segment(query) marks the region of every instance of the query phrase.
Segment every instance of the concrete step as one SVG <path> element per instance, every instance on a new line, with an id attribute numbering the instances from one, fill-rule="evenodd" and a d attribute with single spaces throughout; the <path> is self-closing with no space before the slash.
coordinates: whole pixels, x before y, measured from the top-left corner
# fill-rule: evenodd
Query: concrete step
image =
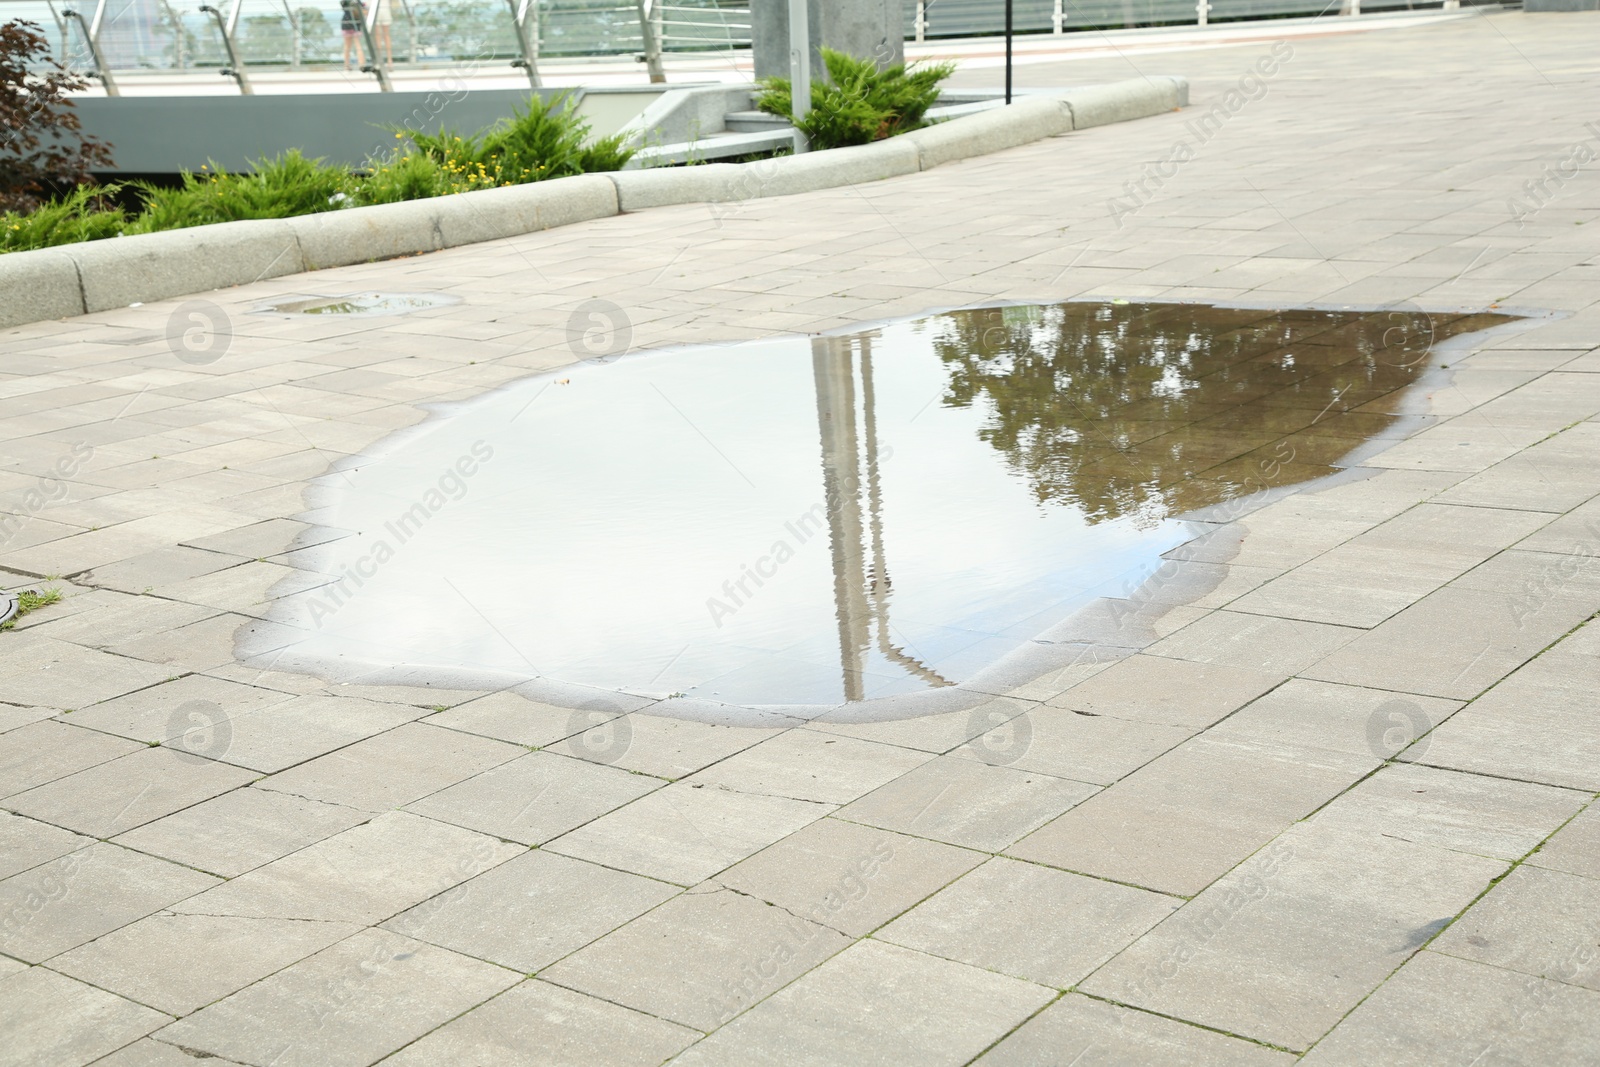
<path id="1" fill-rule="evenodd" d="M 768 132 L 788 128 L 790 124 L 783 118 L 756 110 L 729 112 L 725 117 L 726 129 L 735 132 Z"/>

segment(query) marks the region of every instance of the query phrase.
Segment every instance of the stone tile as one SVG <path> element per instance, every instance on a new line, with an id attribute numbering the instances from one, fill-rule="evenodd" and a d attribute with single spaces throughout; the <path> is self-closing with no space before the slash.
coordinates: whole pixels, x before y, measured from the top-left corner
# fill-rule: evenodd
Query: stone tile
<path id="1" fill-rule="evenodd" d="M 1486 773 L 1594 791 L 1600 789 L 1600 725 L 1593 716 L 1593 684 L 1568 684 L 1552 667 L 1559 663 L 1559 646 L 1505 680 L 1427 736 L 1425 741 L 1400 757 L 1477 773 Z M 1594 670 L 1575 657 L 1560 657 L 1581 670 Z"/>
<path id="2" fill-rule="evenodd" d="M 4 879 L 94 843 L 93 839 L 44 823 L 0 810 L 0 879 Z"/>
<path id="3" fill-rule="evenodd" d="M 1588 798 L 1575 791 L 1406 764 L 1391 764 L 1363 782 L 1318 814 L 1319 823 L 1328 827 L 1381 834 L 1390 838 L 1506 860 L 1521 859 L 1581 808 Z"/>
<path id="4" fill-rule="evenodd" d="M 1334 797 L 1380 764 L 1377 757 L 1217 740 L 1201 735 L 1090 798 L 1006 850 L 1011 856 L 1183 896 L 1197 893 L 1291 825 Z"/>
<path id="5" fill-rule="evenodd" d="M 720 874 L 716 882 L 784 908 L 789 912 L 856 937 L 862 937 L 976 866 L 985 857 L 970 851 L 826 817 L 813 823 Z"/>
<path id="6" fill-rule="evenodd" d="M 1600 881 L 1521 864 L 1429 945 L 1432 950 L 1476 962 L 1600 991 Z"/>
<path id="7" fill-rule="evenodd" d="M 144 742 L 166 742 L 178 737 L 191 728 L 186 705 L 196 705 L 210 717 L 222 716 L 232 720 L 266 706 L 290 700 L 291 693 L 193 674 L 181 677 L 73 712 L 73 724 Z"/>
<path id="8" fill-rule="evenodd" d="M 660 780 L 610 767 L 599 766 L 541 750 L 506 762 L 410 805 L 408 810 L 433 818 L 529 845 L 541 844 L 616 809 L 663 785 Z"/>
<path id="9" fill-rule="evenodd" d="M 1296 1061 L 1292 1055 L 1163 1017 L 1121 1007 L 1071 993 L 1033 1017 L 975 1062 L 979 1067 L 1029 1067 L 1040 1064 L 1082 1064 L 1087 1067 L 1143 1067 L 1150 1064 L 1182 1064 L 1186 1067 L 1283 1067 Z"/>
<path id="10" fill-rule="evenodd" d="M 741 793 L 712 786 L 699 787 L 676 782 L 558 838 L 544 846 L 552 851 L 686 886 L 696 884 L 831 811 L 829 806 L 784 798 Z"/>
<path id="11" fill-rule="evenodd" d="M 844 805 L 928 761 L 928 754 L 848 737 L 831 737 L 812 730 L 788 730 L 696 773 L 688 781 L 751 793 Z"/>
<path id="12" fill-rule="evenodd" d="M 369 813 L 263 789 L 243 787 L 119 835 L 115 842 L 225 877 L 232 878 L 372 818 Z"/>
<path id="13" fill-rule="evenodd" d="M 182 671 L 217 672 L 234 664 L 235 637 L 242 628 L 257 625 L 257 620 L 244 615 L 196 607 L 195 611 L 203 616 L 195 621 L 120 641 L 108 646 L 107 650 L 119 656 L 164 665 L 169 675 Z"/>
<path id="14" fill-rule="evenodd" d="M 1591 804 L 1547 840 L 1540 849 L 1525 861 L 1529 864 L 1548 869 L 1562 871 L 1588 878 L 1600 879 L 1600 808 Z"/>
<path id="15" fill-rule="evenodd" d="M 687 1067 L 720 1064 L 813 1067 L 843 1063 L 883 1062 L 888 1049 L 897 1061 L 930 1066 L 966 1063 L 1050 1000 L 1054 992 L 1035 985 L 868 939 L 859 943 L 766 1000 L 685 1053 L 676 1062 Z"/>
<path id="16" fill-rule="evenodd" d="M 0 656 L 0 692 L 4 692 L 8 701 L 70 710 L 84 707 L 164 681 L 172 673 L 167 668 L 36 635 L 35 631 L 10 633 Z"/>
<path id="17" fill-rule="evenodd" d="M 1094 794 L 1095 787 L 1042 774 L 949 755 L 936 759 L 840 810 L 839 818 L 993 853 Z"/>
<path id="18" fill-rule="evenodd" d="M 145 748 L 9 798 L 6 802 L 14 811 L 97 837 L 110 837 L 249 783 L 255 776 L 252 772 L 162 748 Z"/>
<path id="19" fill-rule="evenodd" d="M 1498 1065 L 1578 1063 L 1591 1059 L 1600 1042 L 1600 993 L 1425 951 L 1399 970 L 1301 1061 L 1309 1067 L 1335 1067 L 1381 1063 L 1395 1067 L 1421 1067 L 1443 1063 Z"/>
<path id="20" fill-rule="evenodd" d="M 1307 621 L 1259 616 L 1221 609 L 1173 633 L 1145 649 L 1149 656 L 1167 657 L 1285 677 L 1316 663 L 1361 635 L 1361 630 Z"/>
<path id="21" fill-rule="evenodd" d="M 195 1067 L 195 1058 L 176 1046 L 149 1038 L 144 1038 L 124 1047 L 111 1055 L 95 1061 L 93 1067 Z M 205 1067 L 238 1067 L 237 1062 L 208 1056 L 205 1060 Z"/>
<path id="22" fill-rule="evenodd" d="M 1417 737 L 1438 725 L 1461 707 L 1461 702 L 1413 695 L 1400 696 L 1388 691 L 1294 678 L 1213 726 L 1204 736 L 1212 740 L 1345 753 L 1356 756 L 1393 757 Z"/>
<path id="23" fill-rule="evenodd" d="M 264 779 L 261 786 L 376 813 L 400 807 L 526 753 L 523 747 L 411 722 Z"/>
<path id="24" fill-rule="evenodd" d="M 1307 1049 L 1506 869 L 1504 862 L 1392 839 L 1385 835 L 1321 828 L 1315 819 L 1296 827 L 1190 901 L 1179 912 L 1117 956 L 1083 983 L 1081 991 L 1291 1050 Z"/>
<path id="25" fill-rule="evenodd" d="M 147 592 L 154 587 L 170 584 L 233 567 L 247 561 L 244 557 L 178 546 L 157 549 L 96 568 L 83 578 L 97 585 L 136 594 Z"/>
<path id="26" fill-rule="evenodd" d="M 711 1030 L 848 945 L 850 940 L 834 930 L 789 914 L 786 910 L 716 886 L 686 892 L 541 972 L 544 979 L 704 1031 Z"/>
<path id="27" fill-rule="evenodd" d="M 1280 683 L 1287 674 L 1142 654 L 1128 657 L 1049 701 L 1049 705 L 1135 720 L 1195 729 L 1210 725 Z"/>
<path id="28" fill-rule="evenodd" d="M 662 1063 L 701 1036 L 693 1030 L 538 980 L 526 981 L 456 1019 L 384 1061 L 386 1067 L 454 1067 L 465 1064 L 547 1064 L 553 1067 L 627 1067 Z"/>
<path id="29" fill-rule="evenodd" d="M 678 894 L 678 887 L 540 850 L 527 852 L 406 911 L 385 923 L 385 928 L 530 974 L 577 950 Z"/>
<path id="30" fill-rule="evenodd" d="M 553 751 L 666 779 L 680 779 L 777 734 L 781 730 L 715 725 L 642 712 L 609 719 L 603 726 L 584 728 L 550 747 Z M 603 713 L 593 713 L 592 718 L 599 719 Z"/>
<path id="31" fill-rule="evenodd" d="M 1147 891 L 1004 858 L 994 858 L 877 932 L 878 939 L 1062 990 L 1073 985 L 1177 909 L 1182 901 Z"/>
<path id="32" fill-rule="evenodd" d="M 1194 735 L 1194 728 L 1128 719 L 1105 713 L 1039 706 L 1009 721 L 1005 729 L 981 736 L 951 752 L 953 756 L 1105 786 L 1129 774 Z"/>
<path id="33" fill-rule="evenodd" d="M 157 1032 L 158 1040 L 245 1062 L 328 1067 L 370 1064 L 519 981 L 515 973 L 382 930 L 367 929 Z"/>
<path id="34" fill-rule="evenodd" d="M 136 743 L 54 720 L 43 720 L 8 732 L 0 737 L 0 796 L 11 796 L 138 750 L 142 747 Z"/>
<path id="35" fill-rule="evenodd" d="M 113 845 L 99 843 L 38 866 L 0 882 L 0 951 L 29 962 L 40 962 L 218 884 L 217 878 Z"/>
<path id="36" fill-rule="evenodd" d="M 857 722 L 823 716 L 805 723 L 805 729 L 939 754 L 945 753 L 964 745 L 1011 720 L 1038 707 L 1035 701 L 1003 698 L 988 701 L 968 710 L 893 720 Z M 1063 684 L 1051 689 L 1051 695 L 1067 687 Z M 1071 681 L 1080 680 L 1075 674 Z"/>
<path id="37" fill-rule="evenodd" d="M 1308 678 L 1460 699 L 1472 698 L 1542 650 L 1592 611 L 1588 601 L 1573 591 L 1559 591 L 1537 612 L 1527 613 L 1515 596 L 1452 584 L 1439 589 L 1301 673 Z"/>
<path id="38" fill-rule="evenodd" d="M 176 905 L 173 910 L 186 913 L 271 918 L 376 923 L 524 852 L 524 848 L 404 812 L 391 812 L 250 871 L 210 891 Z"/>
<path id="39" fill-rule="evenodd" d="M 50 960 L 51 968 L 176 1016 L 189 1014 L 358 931 L 361 927 L 348 923 L 157 913 Z"/>
<path id="40" fill-rule="evenodd" d="M 508 691 L 484 696 L 429 717 L 428 724 L 533 747 L 545 747 L 590 727 L 596 722 L 632 710 L 632 703 L 620 703 L 617 707 L 604 710 L 576 711 L 538 702 Z"/>
<path id="41" fill-rule="evenodd" d="M 7 1067 L 72 1067 L 92 1061 L 168 1023 L 168 1016 L 38 966 L 0 978 L 0 1033 L 7 1035 L 0 1052 L 0 1065 Z"/>
<path id="42" fill-rule="evenodd" d="M 26 707 L 18 705 L 0 704 L 0 733 L 5 733 L 56 715 L 58 709 L 39 707 Z"/>

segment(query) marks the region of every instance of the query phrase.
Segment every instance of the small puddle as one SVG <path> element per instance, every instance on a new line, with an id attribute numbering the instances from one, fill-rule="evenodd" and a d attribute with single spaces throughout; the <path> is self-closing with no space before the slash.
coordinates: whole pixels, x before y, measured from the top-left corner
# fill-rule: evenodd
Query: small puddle
<path id="1" fill-rule="evenodd" d="M 279 302 L 256 309 L 260 313 L 324 315 L 375 316 L 397 315 L 430 308 L 455 305 L 461 302 L 461 297 L 436 293 L 365 293 L 339 297 L 316 297 Z"/>
<path id="2" fill-rule="evenodd" d="M 1428 315 L 1413 311 L 1253 310 L 1182 303 L 1075 303 L 953 311 L 845 335 L 682 349 L 577 366 L 513 384 L 391 439 L 373 456 L 318 483 L 313 520 L 350 534 L 298 554 L 300 563 L 336 580 L 278 601 L 273 659 L 347 677 L 540 680 L 551 700 L 572 705 L 599 691 L 754 708 L 809 708 L 1023 682 L 1047 669 L 1052 634 L 1099 597 L 1126 597 L 1163 564 L 1163 555 L 1216 525 L 1194 520 L 1206 508 L 1328 476 L 1405 429 L 1406 390 L 1435 365 L 1446 340 L 1515 320 L 1506 314 Z"/>

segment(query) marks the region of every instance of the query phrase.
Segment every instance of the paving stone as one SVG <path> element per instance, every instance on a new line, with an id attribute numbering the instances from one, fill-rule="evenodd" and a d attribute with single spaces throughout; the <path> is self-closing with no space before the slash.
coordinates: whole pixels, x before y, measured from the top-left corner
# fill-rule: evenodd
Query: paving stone
<path id="1" fill-rule="evenodd" d="M 348 923 L 156 913 L 52 959 L 51 968 L 175 1016 L 184 1016 L 358 931 L 361 927 Z"/>
<path id="2" fill-rule="evenodd" d="M 0 1050 L 0 1063 L 8 1067 L 77 1067 L 135 1040 L 170 1021 L 166 1015 L 37 966 L 0 979 L 0 1032 L 7 1036 Z"/>
<path id="3" fill-rule="evenodd" d="M 241 874 L 372 818 L 369 813 L 263 789 L 243 787 L 119 835 L 115 842 L 228 878 Z"/>
<path id="4" fill-rule="evenodd" d="M 5 733 L 58 714 L 57 709 L 40 707 L 26 707 L 18 705 L 0 704 L 0 733 Z"/>
<path id="5" fill-rule="evenodd" d="M 1042 987 L 868 939 L 859 943 L 766 1000 L 685 1053 L 676 1062 L 686 1066 L 720 1064 L 739 1065 L 780 1064 L 791 1067 L 845 1063 L 915 1063 L 928 1066 L 965 1063 L 1049 1001 L 1055 993 Z"/>
<path id="6" fill-rule="evenodd" d="M 1600 993 L 1424 951 L 1395 974 L 1301 1061 L 1310 1067 L 1382 1063 L 1396 1067 L 1415 1067 L 1443 1063 L 1468 1063 L 1488 1065 L 1583 1063 L 1600 1044 Z"/>
<path id="7" fill-rule="evenodd" d="M 680 779 L 781 732 L 777 729 L 765 729 L 708 724 L 642 712 L 608 720 L 608 724 L 579 731 L 550 747 L 560 753 L 668 779 Z"/>
<path id="8" fill-rule="evenodd" d="M 1282 682 L 1287 674 L 1143 654 L 1126 658 L 1047 702 L 1053 706 L 1172 726 L 1196 729 L 1208 726 Z"/>
<path id="9" fill-rule="evenodd" d="M 1485 964 L 1600 991 L 1600 881 L 1526 865 L 1518 866 L 1429 946 L 1435 951 Z"/>
<path id="10" fill-rule="evenodd" d="M 681 892 L 677 887 L 544 851 L 532 851 L 521 855 L 404 912 L 385 923 L 385 928 L 526 973 L 533 973 L 619 927 Z"/>
<path id="11" fill-rule="evenodd" d="M 1038 706 L 1035 701 L 1016 699 L 995 699 L 967 710 L 885 721 L 856 722 L 819 717 L 805 724 L 804 729 L 940 754 L 953 750 L 1023 714 L 1033 712 Z M 1064 684 L 1052 690 L 1052 694 L 1066 688 Z"/>
<path id="12" fill-rule="evenodd" d="M 173 1045 L 145 1037 L 104 1058 L 94 1061 L 94 1067 L 194 1067 L 196 1057 L 192 1056 Z M 206 1057 L 205 1067 L 237 1067 L 237 1061 Z"/>
<path id="13" fill-rule="evenodd" d="M 1476 589 L 1454 583 L 1439 589 L 1301 673 L 1308 678 L 1461 699 L 1473 697 L 1542 650 L 1593 611 L 1579 590 L 1560 590 L 1542 605 L 1543 610 L 1528 613 L 1513 595 Z"/>
<path id="14" fill-rule="evenodd" d="M 1094 794 L 1096 787 L 1046 775 L 949 755 L 933 760 L 840 810 L 839 818 L 988 852 L 999 851 L 1020 837 Z"/>
<path id="15" fill-rule="evenodd" d="M 367 923 L 379 922 L 524 852 L 521 847 L 403 812 L 388 813 L 250 871 L 206 893 L 182 902 L 173 909 L 183 913 Z"/>
<path id="16" fill-rule="evenodd" d="M 1207 731 L 1206 739 L 1327 751 L 1382 758 L 1395 756 L 1416 738 L 1439 724 L 1462 707 L 1461 702 L 1413 695 L 1400 696 L 1388 691 L 1294 678 L 1233 714 Z"/>
<path id="17" fill-rule="evenodd" d="M 157 1032 L 158 1040 L 245 1062 L 336 1067 L 371 1063 L 518 982 L 516 973 L 382 930 L 365 930 Z"/>
<path id="18" fill-rule="evenodd" d="M 1184 896 L 1199 892 L 1293 823 L 1311 813 L 1379 765 L 1378 757 L 1211 739 L 1205 736 L 1189 741 L 1089 799 L 1006 850 L 1011 856 Z"/>
<path id="19" fill-rule="evenodd" d="M 0 880 L 93 844 L 93 839 L 41 822 L 0 810 Z"/>
<path id="20" fill-rule="evenodd" d="M 789 912 L 856 937 L 864 936 L 982 862 L 983 855 L 937 843 L 829 818 L 816 821 L 717 876 L 718 883 L 784 908 Z"/>
<path id="21" fill-rule="evenodd" d="M 927 754 L 848 737 L 830 737 L 815 731 L 789 730 L 718 762 L 692 776 L 688 781 L 759 794 L 844 805 L 929 760 Z"/>
<path id="22" fill-rule="evenodd" d="M 850 940 L 836 931 L 791 914 L 784 909 L 716 886 L 686 892 L 541 972 L 546 980 L 705 1031 L 710 1031 L 848 945 Z"/>
<path id="23" fill-rule="evenodd" d="M 1144 1067 L 1149 1064 L 1182 1064 L 1186 1067 L 1272 1067 L 1296 1062 L 1292 1055 L 1163 1017 L 1121 1007 L 1071 993 L 1039 1013 L 974 1062 L 982 1067 L 1028 1067 L 1042 1063 L 1077 1064 L 1096 1067 Z"/>
<path id="24" fill-rule="evenodd" d="M 631 1067 L 664 1062 L 700 1036 L 693 1030 L 541 981 L 533 980 L 520 984 L 431 1033 L 383 1062 L 394 1067 L 454 1067 L 461 1064 L 540 1064 L 555 1067 Z"/>
<path id="25" fill-rule="evenodd" d="M 268 777 L 261 786 L 372 812 L 398 808 L 526 753 L 522 747 L 416 723 L 409 723 Z"/>
<path id="26" fill-rule="evenodd" d="M 10 634 L 0 654 L 0 690 L 10 702 L 48 706 L 65 711 L 84 707 L 163 681 L 172 673 L 164 666 L 146 663 L 39 636 L 33 631 Z"/>
<path id="27" fill-rule="evenodd" d="M 1146 651 L 1153 656 L 1164 656 L 1282 676 L 1297 673 L 1360 636 L 1361 630 L 1299 620 L 1247 615 L 1241 612 L 1222 610 L 1210 614 L 1151 645 Z"/>
<path id="28" fill-rule="evenodd" d="M 0 795 L 11 796 L 40 785 L 45 784 L 138 750 L 139 744 L 54 720 L 43 720 L 8 732 L 0 737 Z"/>
<path id="29" fill-rule="evenodd" d="M 951 755 L 1021 770 L 1035 771 L 1088 783 L 1107 785 L 1129 774 L 1195 734 L 1193 728 L 1132 720 L 1097 712 L 1079 711 L 1040 705 L 951 751 Z"/>
<path id="30" fill-rule="evenodd" d="M 685 886 L 695 885 L 780 838 L 827 814 L 832 808 L 809 802 L 736 792 L 712 786 L 698 787 L 677 782 L 549 842 L 546 849 Z"/>
<path id="31" fill-rule="evenodd" d="M 574 710 L 537 702 L 508 691 L 496 693 L 465 703 L 429 717 L 428 724 L 533 747 L 545 747 L 588 728 L 596 722 L 632 710 L 631 703 L 621 702 L 615 708 L 575 714 Z"/>
<path id="32" fill-rule="evenodd" d="M 84 579 L 97 585 L 136 594 L 149 591 L 153 587 L 166 585 L 233 567 L 246 562 L 244 557 L 171 545 L 93 569 Z"/>
<path id="33" fill-rule="evenodd" d="M 1080 988 L 1087 993 L 1292 1050 L 1307 1049 L 1506 869 L 1505 862 L 1393 839 L 1381 833 L 1325 829 L 1314 819 L 1295 827 L 1206 890 L 1087 979 Z"/>
<path id="34" fill-rule="evenodd" d="M 1062 990 L 1073 985 L 1178 908 L 1182 901 L 1148 891 L 996 857 L 877 932 L 878 939 Z"/>
<path id="35" fill-rule="evenodd" d="M 506 762 L 410 805 L 408 810 L 433 818 L 529 845 L 538 845 L 616 809 L 663 785 L 660 780 L 605 766 L 599 766 L 540 750 Z"/>
<path id="36" fill-rule="evenodd" d="M 1576 791 L 1417 766 L 1391 764 L 1363 782 L 1317 816 L 1323 826 L 1382 834 L 1391 838 L 1507 860 L 1520 859 L 1580 809 L 1588 798 Z"/>
<path id="37" fill-rule="evenodd" d="M 72 717 L 73 724 L 144 742 L 165 742 L 180 736 L 192 726 L 183 710 L 190 703 L 207 705 L 207 710 L 233 719 L 269 705 L 280 703 L 291 698 L 290 693 L 199 675 L 188 675 L 76 711 Z"/>
<path id="38" fill-rule="evenodd" d="M 109 837 L 201 802 L 250 782 L 255 776 L 253 772 L 163 748 L 146 748 L 8 798 L 7 803 L 14 811 L 96 837 Z"/>
<path id="39" fill-rule="evenodd" d="M 1568 786 L 1591 791 L 1600 790 L 1600 726 L 1593 717 L 1593 684 L 1570 684 L 1551 668 L 1559 654 L 1553 650 L 1513 675 L 1453 717 L 1400 757 L 1477 773 L 1485 773 Z M 1568 662 L 1582 663 L 1575 657 Z"/>
<path id="40" fill-rule="evenodd" d="M 30 962 L 40 962 L 217 884 L 217 878 L 113 845 L 100 843 L 48 862 L 0 882 L 0 951 Z"/>
<path id="41" fill-rule="evenodd" d="M 1600 880 L 1600 809 L 1591 804 L 1547 840 L 1538 851 L 1527 859 L 1527 864 Z"/>

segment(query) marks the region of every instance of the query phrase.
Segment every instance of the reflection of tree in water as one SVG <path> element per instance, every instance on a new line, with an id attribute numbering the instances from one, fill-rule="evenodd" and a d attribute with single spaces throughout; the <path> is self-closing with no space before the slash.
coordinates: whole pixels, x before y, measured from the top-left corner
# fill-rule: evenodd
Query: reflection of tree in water
<path id="1" fill-rule="evenodd" d="M 1179 304 L 1066 303 L 1057 305 L 960 311 L 931 319 L 935 350 L 949 370 L 945 405 L 967 407 L 981 400 L 991 413 L 980 435 L 1003 454 L 1011 468 L 1028 479 L 1038 500 L 1079 506 L 1091 523 L 1128 516 L 1139 526 L 1273 485 L 1291 484 L 1328 473 L 1329 464 L 1393 421 L 1393 416 L 1351 411 L 1410 383 L 1429 365 L 1428 350 L 1435 341 L 1508 320 L 1494 315 L 1434 319 L 1420 312 L 1262 311 Z"/>

